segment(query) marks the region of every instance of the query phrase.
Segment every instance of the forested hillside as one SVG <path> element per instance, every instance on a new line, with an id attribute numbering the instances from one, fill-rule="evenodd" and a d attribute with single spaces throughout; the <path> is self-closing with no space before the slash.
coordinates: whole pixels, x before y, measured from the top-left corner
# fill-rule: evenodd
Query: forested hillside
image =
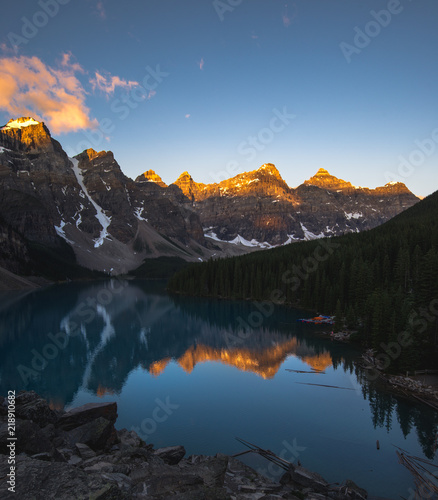
<path id="1" fill-rule="evenodd" d="M 436 366 L 438 333 L 438 191 L 380 227 L 366 232 L 327 239 L 292 244 L 268 251 L 258 252 L 240 257 L 206 262 L 190 266 L 173 276 L 168 285 L 170 291 L 192 295 L 228 298 L 249 298 L 257 301 L 268 300 L 312 309 L 324 314 L 337 314 L 337 328 L 345 326 L 359 330 L 358 341 L 383 353 L 390 342 L 398 344 L 404 338 L 400 349 L 394 347 L 391 366 L 392 371 Z"/>

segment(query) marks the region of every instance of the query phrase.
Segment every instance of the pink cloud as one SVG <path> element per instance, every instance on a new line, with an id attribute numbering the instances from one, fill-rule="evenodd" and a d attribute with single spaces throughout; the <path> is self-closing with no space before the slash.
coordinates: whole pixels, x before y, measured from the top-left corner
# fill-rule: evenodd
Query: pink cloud
<path id="1" fill-rule="evenodd" d="M 71 73 L 79 72 L 81 73 L 85 73 L 85 71 L 79 63 L 73 63 L 72 61 L 73 55 L 69 52 L 63 54 L 61 62 L 61 66 L 62 66 L 69 69 Z"/>
<path id="2" fill-rule="evenodd" d="M 191 115 L 190 114 L 186 114 L 185 117 L 185 118 L 189 119 L 187 118 L 190 118 Z"/>
<path id="3" fill-rule="evenodd" d="M 91 79 L 90 82 L 92 86 L 93 91 L 97 89 L 107 95 L 114 94 L 116 87 L 127 89 L 131 89 L 140 85 L 137 81 L 127 81 L 117 76 L 110 76 L 112 75 L 104 76 L 96 71 L 95 74 L 95 78 Z"/>
<path id="4" fill-rule="evenodd" d="M 298 13 L 298 9 L 296 4 L 294 2 L 292 5 L 292 13 L 289 14 L 288 10 L 288 6 L 286 3 L 284 12 L 282 15 L 283 24 L 286 28 L 290 26 L 293 20 L 297 17 Z"/>
<path id="5" fill-rule="evenodd" d="M 7 44 L 3 42 L 3 43 L 0 44 L 0 50 L 4 55 L 9 54 L 15 54 L 16 52 L 16 48 L 11 47 Z"/>
<path id="6" fill-rule="evenodd" d="M 103 4 L 103 1 L 99 0 L 96 6 L 98 16 L 102 19 L 105 20 L 106 18 L 106 13 L 105 8 Z"/>
<path id="7" fill-rule="evenodd" d="M 202 72 L 204 65 L 204 60 L 202 57 L 201 60 L 199 63 L 199 67 Z"/>
<path id="8" fill-rule="evenodd" d="M 84 72 L 78 63 L 71 63 L 71 54 L 64 54 L 60 68 L 49 67 L 38 58 L 25 56 L 0 59 L 0 109 L 9 113 L 11 117 L 30 116 L 46 122 L 49 128 L 55 135 L 95 127 L 99 124 L 90 118 L 90 110 L 85 104 L 85 97 L 86 93 L 81 83 L 74 74 L 78 72 Z"/>

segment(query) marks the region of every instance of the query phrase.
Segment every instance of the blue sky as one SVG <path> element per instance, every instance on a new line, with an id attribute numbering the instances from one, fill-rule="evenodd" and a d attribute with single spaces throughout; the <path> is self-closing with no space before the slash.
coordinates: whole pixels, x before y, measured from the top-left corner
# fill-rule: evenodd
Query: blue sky
<path id="1" fill-rule="evenodd" d="M 298 0 L 289 2 L 274 0 L 126 0 L 25 0 L 7 3 L 0 20 L 0 122 L 5 122 L 25 113 L 44 120 L 69 154 L 76 154 L 87 147 L 113 151 L 124 173 L 132 178 L 152 168 L 169 184 L 187 169 L 196 181 L 210 183 L 255 168 L 267 162 L 275 163 L 287 183 L 294 188 L 322 167 L 356 185 L 375 187 L 390 181 L 403 181 L 415 194 L 425 196 L 438 189 L 438 60 L 435 53 L 438 46 L 438 3 L 434 0 L 348 0 Z"/>

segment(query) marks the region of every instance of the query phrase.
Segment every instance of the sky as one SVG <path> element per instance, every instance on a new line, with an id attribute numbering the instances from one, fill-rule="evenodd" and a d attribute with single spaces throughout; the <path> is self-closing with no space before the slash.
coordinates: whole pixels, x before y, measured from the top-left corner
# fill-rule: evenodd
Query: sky
<path id="1" fill-rule="evenodd" d="M 20 116 L 31 116 L 45 123 L 70 157 L 88 148 L 112 151 L 125 174 L 134 179 L 146 170 L 154 169 L 168 185 L 187 170 L 197 182 L 216 182 L 273 162 L 291 188 L 297 186 L 321 168 L 358 186 L 377 187 L 392 181 L 404 182 L 416 195 L 425 196 L 438 189 L 438 31 L 438 2 L 434 0 L 297 0 L 293 1 L 263 0 L 22 0 L 4 4 L 0 21 L 0 125 Z"/>

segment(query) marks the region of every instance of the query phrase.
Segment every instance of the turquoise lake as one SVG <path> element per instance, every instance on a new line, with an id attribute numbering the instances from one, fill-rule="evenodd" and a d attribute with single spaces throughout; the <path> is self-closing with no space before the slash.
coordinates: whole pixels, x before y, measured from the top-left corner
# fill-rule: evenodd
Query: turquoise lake
<path id="1" fill-rule="evenodd" d="M 238 453 L 246 449 L 234 437 L 239 437 L 317 472 L 331 483 L 350 478 L 374 496 L 409 499 L 414 487 L 411 475 L 398 461 L 396 445 L 416 456 L 438 463 L 436 448 L 438 414 L 427 407 L 392 395 L 368 379 L 354 363 L 361 355 L 352 347 L 321 336 L 330 326 L 299 323 L 297 319 L 312 316 L 309 312 L 249 302 L 197 299 L 166 294 L 164 282 L 107 280 L 95 282 L 58 285 L 35 291 L 1 293 L 0 298 L 0 394 L 5 395 L 8 390 L 34 390 L 47 399 L 53 408 L 62 409 L 93 402 L 117 401 L 119 415 L 116 426 L 136 430 L 142 438 L 158 447 L 183 444 L 189 454 Z M 260 457 L 246 454 L 242 459 L 258 471 L 278 480 L 282 472 Z M 249 322 L 256 326 L 248 329 L 243 325 Z"/>

